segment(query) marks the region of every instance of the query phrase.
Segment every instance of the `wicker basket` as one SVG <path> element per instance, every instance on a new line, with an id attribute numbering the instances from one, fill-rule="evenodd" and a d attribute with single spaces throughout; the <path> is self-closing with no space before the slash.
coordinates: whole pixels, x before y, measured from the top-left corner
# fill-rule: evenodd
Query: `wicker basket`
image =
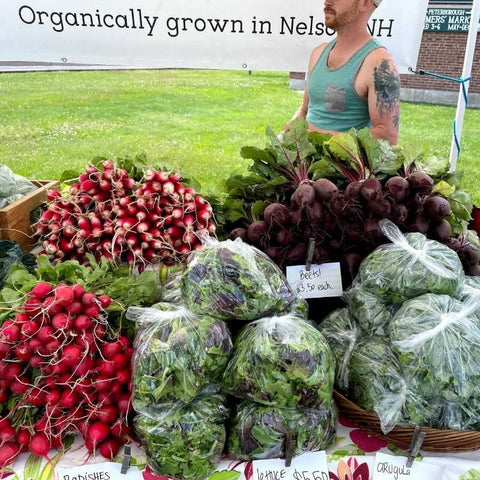
<path id="1" fill-rule="evenodd" d="M 361 408 L 338 392 L 334 390 L 334 397 L 340 413 L 358 428 L 373 436 L 377 437 L 402 448 L 409 447 L 412 441 L 415 427 L 395 427 L 387 436 L 382 432 L 379 419 L 377 415 Z M 460 431 L 437 429 L 422 426 L 421 431 L 427 433 L 421 449 L 425 451 L 438 452 L 458 452 L 480 450 L 480 431 Z"/>

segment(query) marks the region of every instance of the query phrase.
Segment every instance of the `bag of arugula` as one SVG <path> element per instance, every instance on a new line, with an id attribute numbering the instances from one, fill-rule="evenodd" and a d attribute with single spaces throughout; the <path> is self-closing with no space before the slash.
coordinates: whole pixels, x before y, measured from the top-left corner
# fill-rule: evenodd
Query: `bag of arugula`
<path id="1" fill-rule="evenodd" d="M 126 317 L 137 322 L 138 329 L 134 344 L 135 350 L 133 361 L 133 407 L 138 411 L 147 408 L 152 408 L 166 403 L 179 402 L 188 403 L 206 387 L 217 382 L 227 364 L 232 346 L 231 338 L 225 323 L 220 320 L 195 315 L 185 308 L 166 304 L 158 304 L 151 308 L 129 307 Z"/>
<path id="2" fill-rule="evenodd" d="M 380 225 L 385 236 L 394 243 L 381 245 L 365 259 L 360 266 L 358 278 L 363 288 L 388 303 L 399 303 L 426 293 L 431 293 L 453 295 L 463 286 L 465 276 L 462 264 L 456 252 L 436 241 L 430 240 L 420 233 L 411 233 L 404 236 L 394 224 L 387 220 L 381 220 Z"/>
<path id="3" fill-rule="evenodd" d="M 433 420 L 438 418 L 438 403 L 431 402 L 419 395 L 406 379 L 401 365 L 393 352 L 387 339 L 379 336 L 364 337 L 354 349 L 349 365 L 349 398 L 364 408 L 375 413 L 379 416 L 382 431 L 386 434 L 393 429 L 395 425 L 432 425 Z"/>
<path id="4" fill-rule="evenodd" d="M 423 397 L 436 398 L 449 402 L 464 402 L 474 395 L 479 396 L 480 392 L 480 323 L 476 314 L 480 306 L 480 293 L 471 297 L 464 303 L 446 295 L 427 294 L 405 302 L 397 313 L 390 326 L 390 336 L 393 348 L 399 359 L 410 383 L 414 384 Z"/>
<path id="5" fill-rule="evenodd" d="M 218 395 L 201 395 L 188 404 L 183 406 L 169 405 L 157 409 L 145 410 L 134 417 L 134 428 L 146 451 L 149 466 L 157 475 L 188 480 L 204 480 L 215 470 L 220 462 L 226 439 L 225 423 L 228 416 L 225 396 Z"/>
<path id="6" fill-rule="evenodd" d="M 300 302 L 302 306 L 301 310 L 306 319 L 308 312 L 307 303 L 299 299 L 293 292 L 280 269 L 269 257 L 259 250 L 238 239 L 234 241 L 229 240 L 221 242 L 211 241 L 190 256 L 182 282 L 182 290 L 188 306 L 193 312 L 226 320 L 254 320 L 268 315 L 287 311 L 293 303 L 297 309 Z"/>
<path id="7" fill-rule="evenodd" d="M 368 335 L 381 335 L 385 334 L 388 325 L 392 319 L 397 309 L 397 307 L 390 304 L 363 288 L 362 284 L 357 280 L 347 292 L 345 292 L 344 297 L 348 307 L 349 312 L 353 315 L 364 332 Z"/>
<path id="8" fill-rule="evenodd" d="M 329 408 L 331 404 L 334 378 L 334 358 L 325 337 L 309 322 L 292 315 L 264 318 L 250 323 L 241 330 L 235 342 L 232 356 L 222 378 L 222 386 L 226 392 L 235 396 L 252 400 L 259 403 L 281 407 L 287 405 L 307 408 Z"/>
<path id="9" fill-rule="evenodd" d="M 231 431 L 228 441 L 228 451 L 230 456 L 244 461 L 274 458 L 285 458 L 289 440 L 293 443 L 293 455 L 297 456 L 310 451 L 317 451 L 325 449 L 335 438 L 337 418 L 337 411 L 333 401 L 330 409 L 300 409 L 293 407 L 286 407 L 280 408 L 263 405 L 248 401 L 244 401 L 237 405 L 235 414 L 232 420 Z"/>
<path id="10" fill-rule="evenodd" d="M 361 330 L 347 308 L 344 308 L 335 310 L 325 317 L 319 325 L 318 328 L 325 337 L 331 348 L 336 364 L 336 383 L 341 390 L 346 391 L 348 388 L 348 366 L 354 349 L 362 335 Z"/>

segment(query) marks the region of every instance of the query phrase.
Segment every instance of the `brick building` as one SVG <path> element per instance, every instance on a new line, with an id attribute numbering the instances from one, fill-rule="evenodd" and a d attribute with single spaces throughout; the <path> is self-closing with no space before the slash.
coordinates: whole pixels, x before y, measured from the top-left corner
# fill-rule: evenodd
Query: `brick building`
<path id="1" fill-rule="evenodd" d="M 457 78 L 461 76 L 467 40 L 471 6 L 473 0 L 430 0 L 417 64 L 417 68 Z M 426 76 L 412 75 L 402 75 L 402 99 L 407 100 L 432 103 L 456 104 L 459 90 L 459 84 Z M 480 107 L 480 33 L 477 40 L 469 93 L 470 106 Z M 304 77 L 304 73 L 291 73 L 291 88 L 302 87 Z"/>

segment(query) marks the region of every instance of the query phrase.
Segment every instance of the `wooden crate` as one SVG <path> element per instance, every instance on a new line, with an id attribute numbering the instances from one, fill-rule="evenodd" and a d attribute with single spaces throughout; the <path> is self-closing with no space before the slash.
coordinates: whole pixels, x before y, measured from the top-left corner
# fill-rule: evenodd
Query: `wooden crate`
<path id="1" fill-rule="evenodd" d="M 43 181 L 31 180 L 38 188 L 12 204 L 0 210 L 0 239 L 17 241 L 25 251 L 30 251 L 35 245 L 35 240 L 33 237 L 32 223 L 30 217 L 31 212 L 47 200 L 47 190 L 59 188 L 59 182 L 55 181 Z"/>

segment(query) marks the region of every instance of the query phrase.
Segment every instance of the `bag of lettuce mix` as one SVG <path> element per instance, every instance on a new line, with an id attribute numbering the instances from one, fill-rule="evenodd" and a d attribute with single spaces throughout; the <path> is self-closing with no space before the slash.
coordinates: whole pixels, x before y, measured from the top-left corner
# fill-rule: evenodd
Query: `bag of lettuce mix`
<path id="1" fill-rule="evenodd" d="M 309 322 L 293 315 L 287 315 L 279 317 L 270 317 L 257 320 L 245 326 L 237 336 L 231 358 L 222 377 L 221 385 L 226 392 L 237 397 L 268 405 L 280 407 L 287 406 L 295 406 L 303 408 L 330 408 L 332 397 L 334 377 L 334 358 L 325 337 Z"/>
<path id="2" fill-rule="evenodd" d="M 244 401 L 237 405 L 231 423 L 231 430 L 228 440 L 228 452 L 231 457 L 245 461 L 274 458 L 285 458 L 291 442 L 293 455 L 300 455 L 307 452 L 323 450 L 335 440 L 338 414 L 334 403 L 327 409 L 300 409 L 296 407 L 277 407 L 264 405 L 248 401 Z"/>
<path id="3" fill-rule="evenodd" d="M 360 266 L 358 279 L 364 289 L 390 304 L 400 303 L 427 293 L 454 295 L 463 287 L 465 276 L 462 264 L 456 252 L 436 241 L 427 239 L 422 233 L 410 233 L 404 236 L 395 224 L 388 220 L 381 220 L 380 226 L 384 234 L 393 243 L 380 246 L 365 259 Z"/>
<path id="4" fill-rule="evenodd" d="M 240 320 L 249 321 L 267 316 L 291 312 L 304 318 L 308 316 L 308 304 L 293 292 L 281 270 L 266 254 L 239 239 L 219 242 L 209 238 L 201 249 L 197 250 L 190 255 L 182 281 L 182 290 L 187 306 L 195 313 L 225 320 Z"/>
<path id="5" fill-rule="evenodd" d="M 163 477 L 190 480 L 205 480 L 218 466 L 226 443 L 226 430 L 225 423 L 229 415 L 225 396 L 218 394 L 201 394 L 185 405 L 177 403 L 171 405 L 165 404 L 158 408 L 150 409 L 145 409 L 134 417 L 134 428 L 144 447 L 147 455 L 147 462 L 154 473 Z"/>
<path id="6" fill-rule="evenodd" d="M 211 385 L 217 383 L 227 364 L 232 346 L 230 334 L 225 323 L 217 319 L 196 315 L 183 306 L 161 303 L 150 308 L 130 307 L 127 311 L 127 318 L 136 322 L 138 327 L 134 344 L 135 350 L 133 358 L 133 406 L 136 411 L 153 408 L 168 403 L 187 403 Z"/>

